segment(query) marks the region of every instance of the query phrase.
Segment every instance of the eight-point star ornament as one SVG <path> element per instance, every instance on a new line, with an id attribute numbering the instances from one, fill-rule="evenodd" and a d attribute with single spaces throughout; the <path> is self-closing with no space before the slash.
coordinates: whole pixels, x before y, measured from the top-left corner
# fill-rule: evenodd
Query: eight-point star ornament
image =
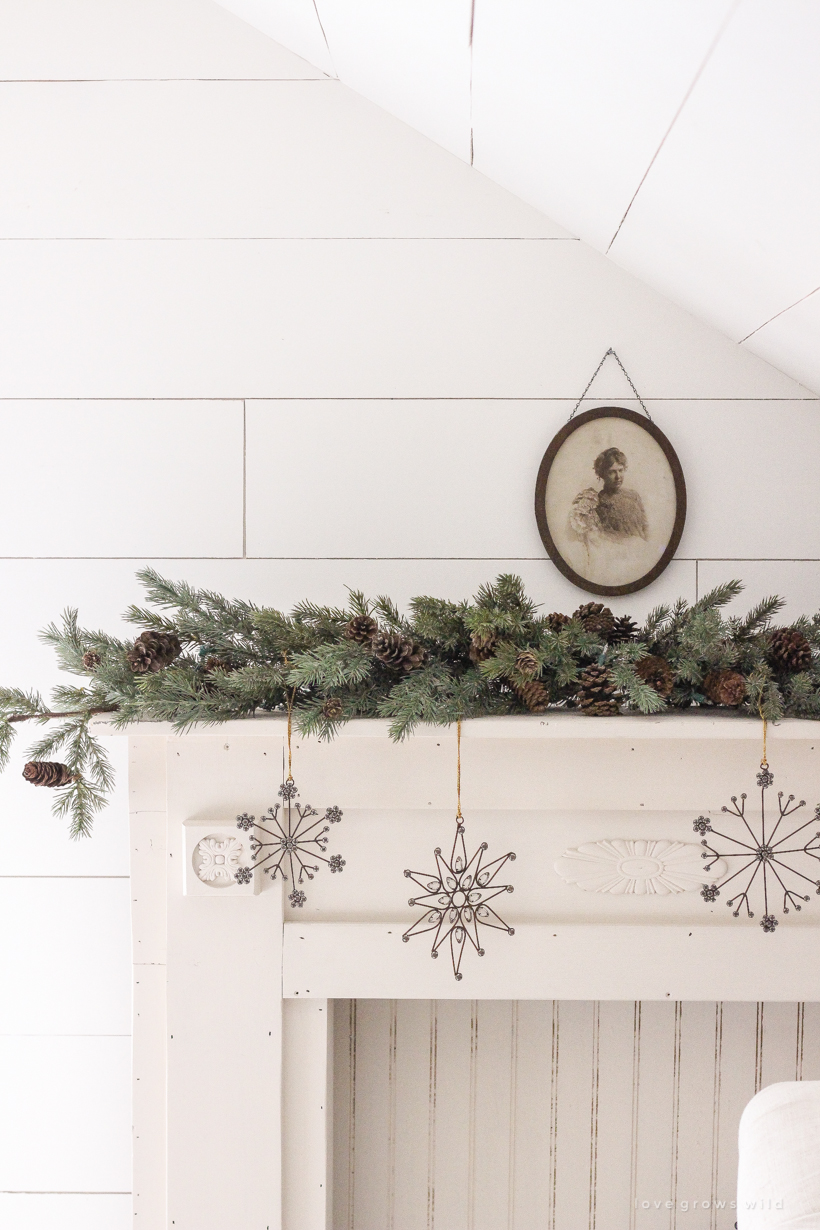
<path id="1" fill-rule="evenodd" d="M 312 880 L 320 868 L 315 858 L 325 863 L 332 873 L 341 872 L 346 864 L 340 854 L 326 856 L 330 825 L 341 821 L 343 813 L 338 806 L 330 806 L 321 817 L 315 808 L 295 802 L 299 792 L 290 776 L 278 790 L 283 804 L 277 803 L 259 821 L 246 813 L 237 817 L 237 827 L 245 831 L 253 830 L 250 840 L 253 866 L 240 868 L 234 873 L 238 883 L 248 883 L 255 869 L 261 869 L 274 880 L 279 874 L 284 881 L 290 880 L 291 888 L 288 898 L 292 908 L 303 907 L 307 898 L 301 887 L 305 879 Z"/>
<path id="2" fill-rule="evenodd" d="M 468 859 L 465 842 L 463 817 L 459 814 L 456 820 L 456 833 L 449 861 L 444 857 L 440 848 L 434 849 L 437 871 L 429 874 L 407 870 L 403 873 L 424 890 L 423 895 L 410 899 L 409 906 L 422 906 L 425 914 L 402 935 L 404 943 L 413 936 L 434 931 L 431 957 L 437 958 L 441 947 L 448 939 L 455 979 L 462 980 L 461 962 L 468 940 L 480 957 L 485 953 L 479 935 L 479 927 L 485 926 L 504 931 L 511 936 L 515 933 L 488 903 L 500 894 L 513 892 L 513 885 L 496 884 L 496 878 L 506 863 L 515 859 L 515 854 L 511 852 L 491 862 L 483 862 L 488 843 L 482 843 L 472 857 Z"/>

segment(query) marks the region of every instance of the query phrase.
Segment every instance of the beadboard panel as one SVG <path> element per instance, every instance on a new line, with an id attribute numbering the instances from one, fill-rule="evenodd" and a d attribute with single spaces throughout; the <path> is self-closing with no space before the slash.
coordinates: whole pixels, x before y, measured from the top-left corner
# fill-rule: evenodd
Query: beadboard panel
<path id="1" fill-rule="evenodd" d="M 0 233 L 3 237 L 106 238 L 459 237 L 545 237 L 569 239 L 568 233 L 458 159 L 340 83 L 328 81 L 75 82 L 0 83 L 0 146 L 6 187 L 0 207 Z"/>
<path id="2" fill-rule="evenodd" d="M 332 401 L 249 401 L 247 408 L 248 553 L 252 555 L 445 556 L 542 556 L 544 552 L 532 511 L 537 466 L 552 437 L 567 421 L 575 401 L 529 400 Z M 677 554 L 682 558 L 820 558 L 820 499 L 817 492 L 815 459 L 820 451 L 820 419 L 817 401 L 663 401 L 652 406 L 653 417 L 677 450 L 687 482 L 688 519 Z M 311 517 L 304 516 L 304 474 L 299 468 L 284 471 L 275 485 L 269 475 L 283 452 L 293 457 L 312 455 Z M 616 402 L 640 410 L 637 400 L 618 397 Z M 367 482 L 351 483 L 350 474 L 367 473 Z M 793 505 L 783 505 L 782 490 L 789 489 Z M 806 511 L 799 519 L 793 516 L 794 505 Z M 805 448 L 794 450 L 795 433 Z"/>
<path id="3" fill-rule="evenodd" d="M 9 240 L 0 245 L 0 331 L 5 349 L 0 396 L 5 398 L 468 397 L 578 397 L 607 347 L 615 346 L 645 398 L 813 398 L 803 387 L 646 288 L 594 250 L 575 242 L 463 239 L 170 240 L 165 241 Z M 42 362 L 44 338 L 48 339 L 48 363 Z"/>
<path id="4" fill-rule="evenodd" d="M 54 80 L 192 78 L 252 79 L 323 78 L 324 73 L 209 0 L 73 0 L 27 0 L 23 3 L 4 3 L 0 9 L 0 79 L 45 82 Z"/>
<path id="5" fill-rule="evenodd" d="M 337 1001 L 335 1019 L 335 1093 L 334 1226 L 339 1230 L 528 1230 L 539 1225 L 554 1230 L 649 1230 L 692 1226 L 699 1230 L 729 1230 L 735 1221 L 736 1137 L 741 1110 L 757 1089 L 776 1080 L 815 1079 L 820 1075 L 820 1005 L 688 1002 L 476 1001 L 357 1001 Z"/>

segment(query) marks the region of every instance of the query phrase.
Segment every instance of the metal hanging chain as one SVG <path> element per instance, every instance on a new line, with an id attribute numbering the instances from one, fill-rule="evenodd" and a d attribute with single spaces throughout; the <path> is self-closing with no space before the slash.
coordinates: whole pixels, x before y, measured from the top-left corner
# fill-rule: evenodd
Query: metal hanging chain
<path id="1" fill-rule="evenodd" d="M 457 812 L 456 820 L 459 824 L 463 819 L 461 808 L 461 719 L 459 718 L 457 724 Z"/>
<path id="2" fill-rule="evenodd" d="M 609 356 L 615 359 L 650 422 L 653 421 L 643 400 L 640 396 L 632 380 L 614 349 L 609 348 L 605 353 L 594 372 L 584 391 L 572 411 L 567 422 L 571 421 L 585 397 L 589 389 Z"/>

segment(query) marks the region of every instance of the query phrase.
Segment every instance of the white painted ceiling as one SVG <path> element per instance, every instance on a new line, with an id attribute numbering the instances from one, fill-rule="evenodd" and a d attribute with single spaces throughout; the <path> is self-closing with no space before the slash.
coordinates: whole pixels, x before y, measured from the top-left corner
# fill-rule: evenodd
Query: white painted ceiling
<path id="1" fill-rule="evenodd" d="M 450 150 L 676 302 L 813 390 L 820 391 L 820 0 L 497 0 L 223 0 L 223 6 Z"/>

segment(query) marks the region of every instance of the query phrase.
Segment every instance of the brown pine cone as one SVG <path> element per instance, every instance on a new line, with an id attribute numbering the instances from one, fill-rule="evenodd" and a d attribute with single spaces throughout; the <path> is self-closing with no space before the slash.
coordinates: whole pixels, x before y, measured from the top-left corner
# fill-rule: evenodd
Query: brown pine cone
<path id="1" fill-rule="evenodd" d="M 496 645 L 496 637 L 494 633 L 484 634 L 474 632 L 471 636 L 469 655 L 471 661 L 476 664 L 486 661 L 493 656 Z"/>
<path id="2" fill-rule="evenodd" d="M 335 721 L 342 716 L 343 708 L 343 704 L 340 698 L 336 697 L 329 697 L 323 702 L 322 709 L 322 713 L 325 718 L 331 721 Z"/>
<path id="3" fill-rule="evenodd" d="M 533 681 L 520 685 L 514 684 L 513 688 L 517 696 L 530 712 L 537 713 L 543 712 L 547 709 L 549 701 L 549 694 L 545 686 L 540 681 Z"/>
<path id="4" fill-rule="evenodd" d="M 781 628 L 772 632 L 769 638 L 767 656 L 769 663 L 775 671 L 785 673 L 795 673 L 808 669 L 812 662 L 811 645 L 802 632 L 793 628 Z"/>
<path id="5" fill-rule="evenodd" d="M 214 675 L 231 673 L 235 668 L 230 662 L 217 656 L 213 655 L 205 659 L 201 667 L 202 676 L 200 681 L 203 691 L 210 694 L 215 690 Z"/>
<path id="6" fill-rule="evenodd" d="M 611 610 L 600 603 L 592 602 L 581 605 L 573 614 L 573 618 L 580 621 L 587 632 L 600 636 L 604 639 L 608 638 L 615 624 L 615 618 Z"/>
<path id="7" fill-rule="evenodd" d="M 231 672 L 234 668 L 228 660 L 212 655 L 205 659 L 203 665 L 203 669 L 206 673 L 219 672 L 227 673 Z"/>
<path id="8" fill-rule="evenodd" d="M 607 638 L 610 644 L 616 644 L 635 641 L 638 630 L 638 625 L 628 616 L 622 616 L 615 619 L 614 624 Z"/>
<path id="9" fill-rule="evenodd" d="M 100 654 L 92 650 L 88 650 L 83 654 L 82 661 L 84 667 L 89 671 L 95 671 L 100 664 L 101 660 Z"/>
<path id="10" fill-rule="evenodd" d="M 138 636 L 133 647 L 125 656 L 133 673 L 156 673 L 170 665 L 181 653 L 180 643 L 175 634 L 152 631 L 145 631 Z"/>
<path id="11" fill-rule="evenodd" d="M 538 672 L 540 668 L 540 663 L 534 654 L 531 651 L 525 650 L 519 653 L 516 659 L 515 666 L 518 671 L 523 675 L 528 676 L 535 676 Z"/>
<path id="12" fill-rule="evenodd" d="M 668 698 L 671 693 L 674 683 L 674 673 L 667 660 L 655 655 L 649 655 L 639 660 L 635 667 L 636 674 L 646 683 L 653 687 L 661 697 Z"/>
<path id="13" fill-rule="evenodd" d="M 702 686 L 704 694 L 715 704 L 736 707 L 742 702 L 746 694 L 746 682 L 743 676 L 739 673 L 730 669 L 709 672 L 704 679 Z"/>
<path id="14" fill-rule="evenodd" d="M 25 780 L 36 786 L 43 786 L 53 788 L 64 786 L 75 780 L 75 776 L 65 764 L 57 762 L 43 762 L 34 761 L 26 763 L 22 774 Z"/>
<path id="15" fill-rule="evenodd" d="M 569 616 L 556 612 L 554 612 L 546 616 L 546 622 L 550 631 L 557 635 L 571 621 Z"/>
<path id="16" fill-rule="evenodd" d="M 617 716 L 619 712 L 618 702 L 614 697 L 616 686 L 607 668 L 593 663 L 585 669 L 578 680 L 576 695 L 576 703 L 583 713 L 590 716 Z"/>
<path id="17" fill-rule="evenodd" d="M 412 640 L 405 639 L 400 633 L 379 633 L 373 642 L 373 647 L 376 658 L 390 669 L 402 671 L 406 673 L 421 666 L 426 662 L 428 655 L 427 650 Z"/>
<path id="18" fill-rule="evenodd" d="M 350 620 L 345 629 L 344 637 L 369 647 L 378 633 L 378 622 L 369 615 L 359 615 Z"/>

